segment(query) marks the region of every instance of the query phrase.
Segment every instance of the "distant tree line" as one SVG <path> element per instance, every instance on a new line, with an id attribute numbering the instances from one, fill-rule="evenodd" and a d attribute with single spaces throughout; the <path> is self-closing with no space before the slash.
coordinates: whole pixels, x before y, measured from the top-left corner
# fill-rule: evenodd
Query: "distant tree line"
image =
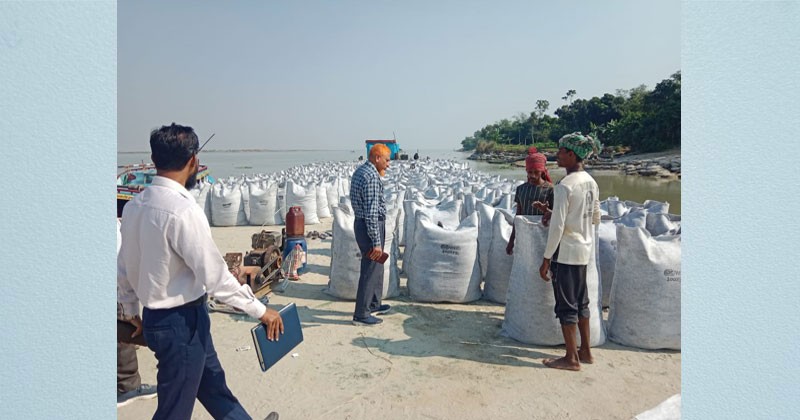
<path id="1" fill-rule="evenodd" d="M 554 143 L 563 135 L 577 131 L 595 136 L 606 146 L 629 147 L 633 151 L 647 152 L 658 151 L 680 146 L 681 106 L 681 73 L 679 71 L 657 84 L 652 91 L 644 85 L 628 90 L 617 90 L 615 94 L 606 93 L 602 96 L 589 99 L 573 99 L 578 92 L 570 89 L 562 99 L 566 102 L 550 116 L 546 114 L 551 104 L 546 100 L 537 100 L 533 111 L 529 114 L 521 113 L 510 120 L 505 119 L 482 128 L 461 142 L 464 150 L 475 150 L 482 151 L 505 145 L 514 146 L 536 145 L 542 147 L 554 147 Z"/>

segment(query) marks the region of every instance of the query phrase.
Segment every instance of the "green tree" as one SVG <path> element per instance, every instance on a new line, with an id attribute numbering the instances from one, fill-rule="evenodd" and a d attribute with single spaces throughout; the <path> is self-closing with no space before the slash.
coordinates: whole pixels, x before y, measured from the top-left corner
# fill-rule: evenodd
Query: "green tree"
<path id="1" fill-rule="evenodd" d="M 546 114 L 550 104 L 545 100 L 537 100 L 534 112 L 520 114 L 484 127 L 462 141 L 465 151 L 480 147 L 491 151 L 492 144 L 505 145 L 527 145 L 529 140 L 533 143 L 555 142 L 565 134 L 576 131 L 595 134 L 605 143 L 611 145 L 628 146 L 634 151 L 653 151 L 680 146 L 680 91 L 681 75 L 679 71 L 657 84 L 652 92 L 644 84 L 628 90 L 617 89 L 614 95 L 609 93 L 589 99 L 573 99 L 577 92 L 571 88 L 562 99 L 567 102 L 557 109 L 552 117 Z"/>
<path id="2" fill-rule="evenodd" d="M 572 89 L 571 89 L 567 91 L 566 94 L 562 99 L 569 104 L 571 104 L 572 100 L 572 99 L 576 94 L 576 90 Z"/>
<path id="3" fill-rule="evenodd" d="M 548 109 L 550 105 L 549 101 L 545 100 L 537 100 L 536 103 L 536 115 L 541 118 L 543 116 L 544 116 Z"/>

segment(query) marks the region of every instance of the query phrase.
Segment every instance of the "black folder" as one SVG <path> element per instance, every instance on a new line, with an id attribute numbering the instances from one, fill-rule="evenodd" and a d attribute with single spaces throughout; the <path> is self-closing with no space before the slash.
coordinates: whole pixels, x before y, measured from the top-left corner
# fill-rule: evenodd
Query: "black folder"
<path id="1" fill-rule="evenodd" d="M 266 371 L 269 368 L 303 341 L 303 336 L 300 321 L 295 303 L 290 303 L 279 311 L 284 327 L 284 333 L 279 335 L 279 340 L 271 341 L 267 340 L 267 326 L 261 323 L 251 329 L 251 333 L 256 351 L 262 371 Z"/>

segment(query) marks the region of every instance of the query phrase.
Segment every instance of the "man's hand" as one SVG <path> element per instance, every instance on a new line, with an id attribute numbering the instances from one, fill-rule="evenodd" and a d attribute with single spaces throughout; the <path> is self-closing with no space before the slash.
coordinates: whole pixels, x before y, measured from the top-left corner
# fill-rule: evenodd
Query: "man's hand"
<path id="1" fill-rule="evenodd" d="M 535 201 L 535 202 L 531 204 L 535 207 L 534 208 L 545 214 L 551 211 L 548 207 L 547 204 L 539 201 Z"/>
<path id="2" fill-rule="evenodd" d="M 245 284 L 249 284 L 248 280 L 252 278 L 260 273 L 262 267 L 258 266 L 240 266 L 238 269 L 238 274 L 236 276 L 240 284 L 244 285 Z"/>
<path id="3" fill-rule="evenodd" d="M 383 253 L 382 248 L 378 246 L 379 247 L 373 247 L 369 252 L 367 255 L 368 258 L 374 261 L 376 261 L 380 258 Z"/>
<path id="4" fill-rule="evenodd" d="M 552 215 L 552 211 L 548 208 L 547 204 L 539 201 L 535 201 L 532 205 L 543 214 L 542 219 L 542 223 L 545 227 L 549 226 L 549 222 Z"/>
<path id="5" fill-rule="evenodd" d="M 141 318 L 137 315 L 132 318 L 127 320 L 127 322 L 129 322 L 136 327 L 136 330 L 132 333 L 131 338 L 134 338 L 142 334 L 143 331 Z"/>
<path id="6" fill-rule="evenodd" d="M 541 221 L 543 225 L 543 226 L 548 227 L 549 225 L 552 214 L 552 213 L 553 212 L 549 211 L 542 216 L 542 220 Z"/>
<path id="7" fill-rule="evenodd" d="M 268 340 L 272 341 L 276 341 L 279 339 L 279 335 L 284 333 L 284 328 L 282 319 L 277 311 L 267 308 L 265 312 L 259 320 L 267 326 L 267 336 Z"/>
<path id="8" fill-rule="evenodd" d="M 507 245 L 506 250 L 507 255 L 513 255 L 514 241 L 510 239 Z"/>
<path id="9" fill-rule="evenodd" d="M 549 282 L 550 280 L 548 273 L 548 272 L 550 268 L 550 260 L 546 258 L 544 258 L 539 270 L 540 276 L 545 282 Z"/>

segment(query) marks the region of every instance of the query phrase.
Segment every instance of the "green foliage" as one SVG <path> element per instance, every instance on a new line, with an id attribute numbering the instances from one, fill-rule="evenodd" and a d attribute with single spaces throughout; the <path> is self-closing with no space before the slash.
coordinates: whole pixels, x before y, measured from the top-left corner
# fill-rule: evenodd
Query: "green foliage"
<path id="1" fill-rule="evenodd" d="M 644 84 L 629 90 L 617 90 L 615 94 L 606 93 L 601 97 L 572 100 L 577 92 L 571 88 L 563 98 L 566 103 L 554 111 L 555 117 L 545 114 L 550 104 L 545 100 L 537 100 L 534 111 L 528 115 L 520 114 L 511 120 L 505 119 L 482 128 L 461 142 L 464 150 L 476 150 L 481 143 L 484 150 L 501 150 L 491 148 L 505 145 L 523 150 L 533 144 L 542 149 L 538 144 L 554 144 L 561 136 L 576 131 L 593 134 L 603 143 L 611 146 L 628 147 L 632 150 L 646 152 L 663 150 L 680 146 L 680 96 L 681 73 L 679 71 L 659 83 L 651 92 Z"/>
<path id="2" fill-rule="evenodd" d="M 479 153 L 487 153 L 493 151 L 497 145 L 497 143 L 490 141 L 480 140 L 479 142 L 478 140 L 475 150 Z"/>

